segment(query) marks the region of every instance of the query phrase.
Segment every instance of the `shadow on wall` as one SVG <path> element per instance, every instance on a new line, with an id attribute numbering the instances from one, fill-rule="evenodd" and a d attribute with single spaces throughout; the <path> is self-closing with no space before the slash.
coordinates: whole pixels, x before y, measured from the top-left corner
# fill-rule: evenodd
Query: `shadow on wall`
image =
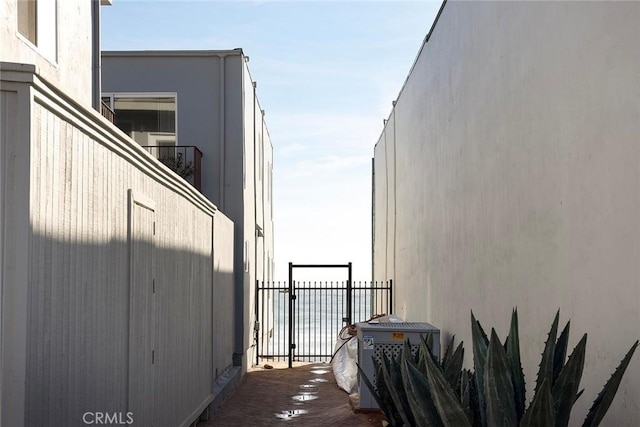
<path id="1" fill-rule="evenodd" d="M 112 240 L 104 244 L 83 244 L 73 241 L 87 236 L 69 236 L 59 239 L 42 234 L 34 234 L 31 242 L 26 381 L 26 425 L 42 425 L 54 420 L 57 425 L 84 425 L 82 417 L 87 412 L 130 414 L 135 422 L 152 422 L 156 425 L 181 425 L 198 415 L 212 399 L 213 385 L 217 377 L 232 365 L 233 341 L 233 278 L 232 272 L 212 271 L 214 263 L 210 256 L 155 246 L 143 241 L 130 245 L 125 241 Z"/>

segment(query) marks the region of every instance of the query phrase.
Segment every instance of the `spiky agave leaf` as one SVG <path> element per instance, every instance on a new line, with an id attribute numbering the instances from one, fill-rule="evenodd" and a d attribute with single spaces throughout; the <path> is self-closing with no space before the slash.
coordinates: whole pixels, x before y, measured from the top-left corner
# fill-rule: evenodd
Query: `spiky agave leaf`
<path id="1" fill-rule="evenodd" d="M 553 369 L 553 362 L 559 317 L 559 309 L 556 314 L 546 341 L 544 351 L 543 351 L 536 382 L 535 393 L 537 393 L 544 379 L 548 379 L 549 384 L 552 384 Z"/>
<path id="2" fill-rule="evenodd" d="M 451 357 L 453 351 L 454 351 L 453 347 L 454 343 L 455 335 L 452 335 L 449 341 L 447 346 L 443 357 L 441 362 L 441 366 L 443 370 L 445 369 L 450 357 Z"/>
<path id="3" fill-rule="evenodd" d="M 455 393 L 451 388 L 435 362 L 431 359 L 427 359 L 427 372 L 426 381 L 438 414 L 444 426 L 449 427 L 459 427 L 471 426 L 461 405 Z M 420 375 L 419 371 L 407 363 L 407 371 L 412 391 L 417 392 L 416 384 L 418 383 L 417 375 Z"/>
<path id="4" fill-rule="evenodd" d="M 462 368 L 464 360 L 464 353 L 463 342 L 461 342 L 453 353 L 450 357 L 449 361 L 446 365 L 443 372 L 445 377 L 450 385 L 454 391 L 458 391 L 460 387 L 460 381 L 462 372 Z"/>
<path id="5" fill-rule="evenodd" d="M 555 427 L 565 427 L 568 425 L 572 408 L 577 398 L 577 394 L 583 371 L 587 336 L 585 333 L 572 352 L 567 362 L 562 369 L 552 389 L 552 395 L 554 403 L 555 423 Z"/>
<path id="6" fill-rule="evenodd" d="M 378 389 L 379 396 L 386 401 L 393 411 L 393 415 L 399 426 L 404 424 L 400 412 L 396 405 L 389 389 L 389 387 L 393 385 L 393 381 L 387 382 L 384 376 L 382 365 L 384 365 L 387 372 L 391 372 L 394 361 L 387 355 L 386 351 L 382 351 L 382 360 L 380 364 L 380 368 L 377 375 L 375 384 Z"/>
<path id="7" fill-rule="evenodd" d="M 518 423 L 515 404 L 514 393 L 509 362 L 505 351 L 494 329 L 492 329 L 490 341 L 487 354 L 485 370 L 485 386 L 486 408 L 487 424 L 490 426 L 504 426 L 515 427 Z"/>
<path id="8" fill-rule="evenodd" d="M 432 427 L 443 427 L 443 424 L 437 412 L 431 391 L 426 382 L 426 377 L 419 371 L 410 358 L 405 357 L 402 362 L 401 370 L 406 394 L 411 409 L 412 415 L 415 421 L 415 425 L 419 427 L 423 426 Z M 411 376 L 417 372 L 416 376 L 422 380 L 421 385 L 417 387 L 412 382 L 417 379 Z"/>
<path id="9" fill-rule="evenodd" d="M 384 363 L 382 365 L 382 376 L 392 401 L 397 414 L 406 426 L 413 424 L 413 419 L 411 415 L 411 411 L 404 388 L 402 377 L 400 371 L 400 366 L 396 360 L 387 359 L 390 364 Z"/>
<path id="10" fill-rule="evenodd" d="M 476 319 L 472 310 L 471 315 L 471 322 L 473 346 L 474 366 L 475 370 L 476 388 L 478 399 L 478 406 L 480 417 L 480 425 L 483 427 L 487 427 L 486 412 L 485 390 L 484 377 L 484 370 L 489 342 L 487 337 L 479 322 Z"/>
<path id="11" fill-rule="evenodd" d="M 460 402 L 467 418 L 472 426 L 476 426 L 477 414 L 477 396 L 475 391 L 473 374 L 467 369 L 463 369 L 461 374 L 460 395 Z"/>
<path id="12" fill-rule="evenodd" d="M 570 321 L 568 321 L 566 325 L 562 331 L 556 343 L 554 354 L 553 369 L 552 388 L 557 380 L 564 365 L 566 358 L 568 344 L 570 325 Z"/>
<path id="13" fill-rule="evenodd" d="M 520 423 L 520 427 L 549 427 L 554 425 L 554 412 L 552 396 L 549 384 L 549 380 L 545 378 L 542 382 L 538 391 L 535 395 L 530 405 L 527 409 Z"/>
<path id="14" fill-rule="evenodd" d="M 477 386 L 476 373 L 469 370 L 466 371 L 469 373 L 469 387 L 470 391 L 469 398 L 470 413 L 467 413 L 469 419 L 472 423 L 472 425 L 476 426 L 480 425 L 481 421 L 480 410 L 478 399 Z"/>
<path id="15" fill-rule="evenodd" d="M 422 336 L 420 336 L 421 341 L 418 352 L 419 355 L 417 367 L 425 376 L 426 374 L 426 357 L 432 357 L 431 349 L 428 344 L 426 339 Z"/>
<path id="16" fill-rule="evenodd" d="M 599 425 L 609 408 L 614 398 L 622 378 L 637 347 L 640 341 L 636 341 L 632 346 L 603 388 L 592 405 L 584 422 L 582 427 L 594 427 Z"/>
<path id="17" fill-rule="evenodd" d="M 399 427 L 403 424 L 396 418 L 397 412 L 393 406 L 392 402 L 384 400 L 379 396 L 378 392 L 364 372 L 361 367 L 360 364 L 356 363 L 357 368 L 359 372 L 361 380 L 363 381 L 381 410 L 382 410 L 385 416 L 392 427 Z"/>
<path id="18" fill-rule="evenodd" d="M 427 332 L 425 335 L 424 339 L 426 342 L 427 346 L 431 351 L 433 348 L 434 338 L 432 332 Z M 422 339 L 422 334 L 421 337 Z"/>
<path id="19" fill-rule="evenodd" d="M 433 353 L 433 338 L 431 333 L 429 333 L 426 337 L 420 336 L 421 342 L 424 345 L 428 351 L 427 353 L 428 353 L 433 361 L 437 363 L 438 362 L 438 358 Z M 431 339 L 428 338 L 431 337 Z"/>
<path id="20" fill-rule="evenodd" d="M 525 381 L 521 363 L 519 340 L 519 330 L 517 309 L 513 309 L 512 314 L 509 335 L 505 343 L 506 351 L 511 373 L 514 392 L 514 397 L 517 419 L 520 420 L 524 413 L 526 400 Z"/>

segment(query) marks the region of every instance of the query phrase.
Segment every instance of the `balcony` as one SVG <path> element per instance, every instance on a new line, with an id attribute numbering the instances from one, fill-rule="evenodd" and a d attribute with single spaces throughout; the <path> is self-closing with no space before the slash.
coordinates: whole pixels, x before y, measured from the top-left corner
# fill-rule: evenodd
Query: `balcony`
<path id="1" fill-rule="evenodd" d="M 201 191 L 201 160 L 203 155 L 197 146 L 167 145 L 159 146 L 142 146 L 146 150 L 160 161 L 192 185 L 199 191 Z"/>
<path id="2" fill-rule="evenodd" d="M 102 100 L 101 103 L 101 107 L 100 111 L 101 115 L 111 122 L 112 123 L 116 122 L 115 121 L 115 114 L 114 112 L 104 100 Z"/>

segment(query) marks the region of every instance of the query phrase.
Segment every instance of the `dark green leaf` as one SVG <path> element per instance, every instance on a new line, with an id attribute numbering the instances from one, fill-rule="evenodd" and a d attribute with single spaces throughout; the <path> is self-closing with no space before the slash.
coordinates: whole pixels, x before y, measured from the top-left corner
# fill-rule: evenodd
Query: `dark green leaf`
<path id="1" fill-rule="evenodd" d="M 542 382 L 529 407 L 526 411 L 520 423 L 520 427 L 549 427 L 554 425 L 554 415 L 553 402 L 549 384 L 549 380 L 545 378 Z"/>
<path id="2" fill-rule="evenodd" d="M 461 392 L 460 401 L 461 405 L 469 422 L 472 426 L 475 425 L 475 417 L 474 404 L 477 402 L 476 397 L 475 390 L 473 386 L 473 378 L 470 370 L 464 369 L 461 374 L 460 394 Z"/>
<path id="3" fill-rule="evenodd" d="M 413 420 L 404 387 L 400 370 L 400 365 L 394 361 L 390 361 L 388 370 L 386 362 L 382 364 L 382 376 L 385 382 L 388 391 L 390 395 L 396 410 L 403 423 L 408 426 L 413 424 Z"/>
<path id="4" fill-rule="evenodd" d="M 458 346 L 454 352 L 450 357 L 449 363 L 445 366 L 444 375 L 451 387 L 454 391 L 458 391 L 460 387 L 460 382 L 462 370 L 464 359 L 464 354 L 463 341 Z"/>
<path id="5" fill-rule="evenodd" d="M 427 360 L 427 376 L 426 378 L 431 395 L 439 416 L 444 426 L 449 427 L 458 427 L 471 426 L 461 405 L 456 395 L 447 382 L 439 368 L 429 357 Z M 417 387 L 419 371 L 410 365 L 407 365 L 407 369 L 411 386 L 415 393 L 418 389 Z"/>
<path id="6" fill-rule="evenodd" d="M 544 379 L 547 379 L 550 385 L 552 383 L 553 369 L 553 364 L 559 317 L 559 309 L 556 314 L 550 331 L 548 335 L 544 350 L 542 355 L 542 359 L 540 364 L 536 382 L 535 393 L 537 393 Z"/>
<path id="7" fill-rule="evenodd" d="M 451 357 L 453 350 L 455 335 L 452 335 L 446 348 L 441 364 L 443 371 L 446 367 L 450 357 Z"/>
<path id="8" fill-rule="evenodd" d="M 443 423 L 438 414 L 433 399 L 433 397 L 426 381 L 426 377 L 415 367 L 410 358 L 404 358 L 402 365 L 402 371 L 403 381 L 408 400 L 416 426 L 443 427 Z M 414 385 L 414 381 L 418 381 L 419 386 Z M 417 375 L 414 379 L 412 376 L 417 371 Z M 408 368 L 411 367 L 411 374 Z"/>
<path id="9" fill-rule="evenodd" d="M 487 337 L 479 322 L 477 321 L 472 312 L 471 313 L 471 322 L 473 345 L 473 350 L 476 384 L 476 388 L 478 399 L 478 405 L 480 417 L 480 422 L 482 427 L 487 427 L 486 412 L 485 390 L 484 379 L 484 370 L 489 342 Z"/>
<path id="10" fill-rule="evenodd" d="M 487 424 L 492 427 L 496 426 L 516 427 L 518 423 L 515 404 L 513 387 L 510 367 L 505 350 L 493 328 L 492 331 L 486 360 L 485 375 L 485 388 L 486 406 Z"/>
<path id="11" fill-rule="evenodd" d="M 583 427 L 594 427 L 599 425 L 609 408 L 614 398 L 623 376 L 628 366 L 632 356 L 639 343 L 637 340 L 630 349 L 605 385 L 603 389 L 598 395 L 591 408 L 583 424 Z"/>
<path id="12" fill-rule="evenodd" d="M 570 321 L 568 321 L 565 327 L 561 333 L 556 344 L 554 355 L 553 369 L 552 388 L 557 380 L 564 365 L 566 357 L 567 352 L 569 335 L 570 325 Z"/>
<path id="13" fill-rule="evenodd" d="M 555 427 L 565 427 L 568 425 L 572 408 L 577 396 L 578 389 L 583 371 L 587 336 L 585 333 L 582 338 L 576 346 L 560 373 L 557 380 L 553 386 L 552 393 L 554 403 L 555 417 Z"/>
<path id="14" fill-rule="evenodd" d="M 523 417 L 526 400 L 525 387 L 525 381 L 521 363 L 519 340 L 519 330 L 517 309 L 513 309 L 509 334 L 506 344 L 505 342 L 507 356 L 509 363 L 514 391 L 514 397 L 517 419 L 519 420 Z"/>
<path id="15" fill-rule="evenodd" d="M 400 426 L 403 424 L 398 423 L 394 415 L 395 409 L 390 406 L 390 402 L 383 400 L 379 395 L 376 389 L 371 382 L 362 369 L 358 363 L 357 368 L 359 372 L 361 381 L 363 381 L 381 410 L 382 410 L 391 426 L 395 427 Z"/>

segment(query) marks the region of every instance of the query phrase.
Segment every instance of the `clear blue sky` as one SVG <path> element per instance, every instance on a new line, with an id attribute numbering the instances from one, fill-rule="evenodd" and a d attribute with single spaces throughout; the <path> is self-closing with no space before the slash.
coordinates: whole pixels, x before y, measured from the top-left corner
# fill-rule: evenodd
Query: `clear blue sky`
<path id="1" fill-rule="evenodd" d="M 354 263 L 354 280 L 369 280 L 371 272 L 371 161 L 374 146 L 382 130 L 383 119 L 387 117 L 440 6 L 442 1 L 241 1 L 169 1 L 115 0 L 112 6 L 102 8 L 102 49 L 107 50 L 164 49 L 229 49 L 241 47 L 250 58 L 249 66 L 253 79 L 258 82 L 258 93 L 274 148 L 274 200 L 276 280 L 287 280 L 287 263 Z"/>

